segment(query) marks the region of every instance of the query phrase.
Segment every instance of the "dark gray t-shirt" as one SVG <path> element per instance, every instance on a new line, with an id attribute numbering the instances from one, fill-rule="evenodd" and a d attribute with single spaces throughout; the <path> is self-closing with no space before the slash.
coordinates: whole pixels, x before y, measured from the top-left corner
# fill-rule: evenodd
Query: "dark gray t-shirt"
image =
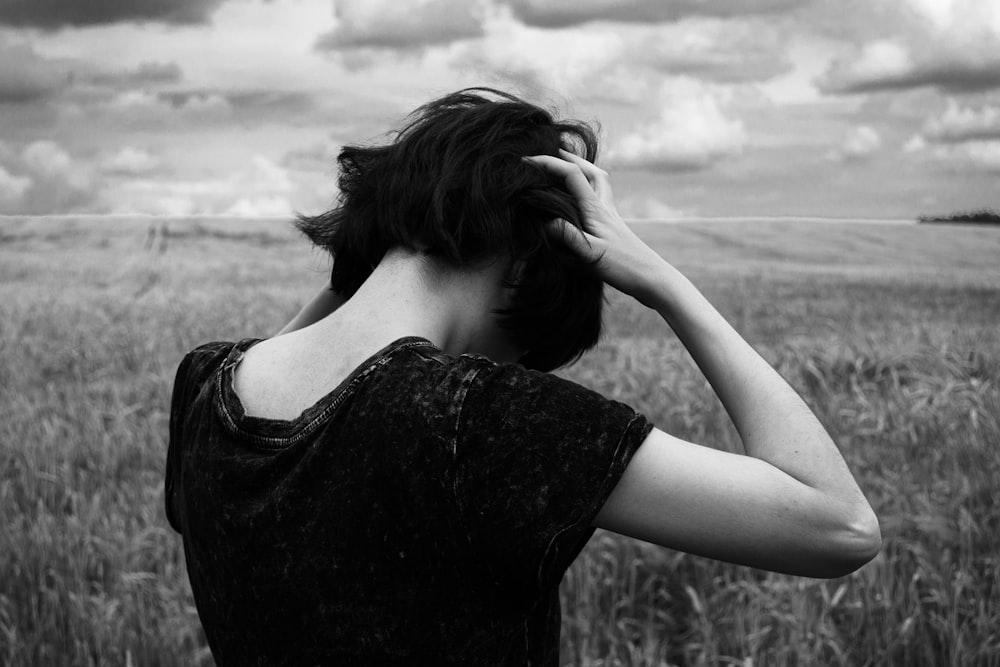
<path id="1" fill-rule="evenodd" d="M 393 342 L 366 360 L 326 396 L 291 422 L 247 416 L 232 386 L 233 370 L 255 340 L 208 343 L 186 355 L 177 373 L 172 400 L 165 500 L 169 525 L 182 534 L 187 565 L 198 613 L 218 665 L 558 665 L 560 623 L 558 582 L 594 531 L 591 523 L 653 425 L 631 408 L 567 380 L 473 355 L 449 356 L 423 338 L 407 337 Z"/>

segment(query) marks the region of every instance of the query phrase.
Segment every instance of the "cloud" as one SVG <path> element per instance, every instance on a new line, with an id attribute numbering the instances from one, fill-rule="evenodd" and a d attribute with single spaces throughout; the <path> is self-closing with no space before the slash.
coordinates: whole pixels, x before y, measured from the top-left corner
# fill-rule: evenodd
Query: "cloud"
<path id="1" fill-rule="evenodd" d="M 72 160 L 67 152 L 53 141 L 41 140 L 32 143 L 24 149 L 23 157 L 27 165 L 36 172 L 48 177 L 68 174 L 72 164 Z"/>
<path id="2" fill-rule="evenodd" d="M 483 32 L 483 4 L 475 0 L 415 0 L 403 6 L 388 0 L 340 0 L 335 3 L 336 28 L 317 39 L 316 48 L 325 51 L 336 51 L 362 48 L 400 50 L 417 50 L 427 46 L 480 36 Z"/>
<path id="3" fill-rule="evenodd" d="M 835 61 L 821 79 L 819 83 L 822 90 L 844 92 L 862 90 L 869 86 L 888 86 L 890 82 L 901 81 L 912 73 L 913 65 L 908 49 L 900 43 L 888 40 L 883 40 L 863 45 L 859 52 L 848 58 L 843 58 Z"/>
<path id="4" fill-rule="evenodd" d="M 16 176 L 11 174 L 0 164 L 0 204 L 11 204 L 19 201 L 24 194 L 32 184 L 33 180 L 28 176 Z"/>
<path id="5" fill-rule="evenodd" d="M 179 65 L 171 62 L 144 62 L 132 68 L 114 70 L 101 68 L 85 61 L 63 58 L 49 58 L 38 54 L 30 43 L 5 41 L 0 34 L 0 104 L 7 103 L 28 104 L 45 100 L 64 94 L 69 98 L 98 99 L 121 89 L 147 88 L 179 82 L 183 75 Z"/>
<path id="6" fill-rule="evenodd" d="M 619 78 L 602 76 L 613 63 L 623 61 L 627 44 L 622 34 L 610 28 L 598 27 L 574 30 L 545 30 L 525 26 L 507 17 L 495 17 L 488 22 L 486 37 L 454 49 L 451 55 L 454 68 L 475 70 L 481 75 L 495 76 L 499 74 L 524 89 L 553 91 L 574 96 L 592 94 L 597 91 L 604 95 L 617 96 L 628 93 L 624 88 L 634 88 L 632 81 L 624 82 Z"/>
<path id="7" fill-rule="evenodd" d="M 260 90 L 226 91 L 224 95 L 227 102 L 240 117 L 248 120 L 268 118 L 277 119 L 284 123 L 289 123 L 308 114 L 316 109 L 317 98 L 313 92 L 268 90 Z"/>
<path id="8" fill-rule="evenodd" d="M 828 69 L 817 81 L 819 88 L 826 93 L 855 93 L 929 87 L 951 92 L 966 93 L 1000 88 L 1000 5 L 993 0 L 909 0 L 905 2 L 860 4 L 855 13 L 868 16 L 869 23 L 879 28 L 883 36 L 887 31 L 884 26 L 892 25 L 892 38 L 870 37 L 859 44 L 852 54 L 834 60 Z"/>
<path id="9" fill-rule="evenodd" d="M 4 0 L 0 5 L 0 24 L 20 28 L 54 29 L 129 22 L 155 22 L 178 25 L 207 23 L 211 15 L 225 0 Z"/>
<path id="10" fill-rule="evenodd" d="M 173 62 L 144 62 L 134 68 L 114 71 L 97 71 L 84 74 L 75 78 L 77 82 L 101 86 L 135 88 L 153 85 L 176 83 L 182 80 L 183 73 L 179 65 Z"/>
<path id="11" fill-rule="evenodd" d="M 328 142 L 318 142 L 309 146 L 288 151 L 282 159 L 281 165 L 293 170 L 329 174 L 337 170 L 337 156 L 341 150 L 341 146 Z"/>
<path id="12" fill-rule="evenodd" d="M 966 93 L 1000 88 L 1000 53 L 980 48 L 930 55 L 922 54 L 918 60 L 906 46 L 894 42 L 880 41 L 865 45 L 855 57 L 837 60 L 826 73 L 818 79 L 817 85 L 824 93 L 855 93 L 916 88 L 930 86 L 947 91 Z"/>
<path id="13" fill-rule="evenodd" d="M 50 97 L 68 85 L 70 78 L 70 73 L 65 63 L 45 58 L 37 54 L 28 43 L 5 43 L 0 40 L 0 103 L 23 103 L 32 102 Z"/>
<path id="14" fill-rule="evenodd" d="M 937 162 L 951 168 L 968 169 L 976 171 L 995 172 L 1000 173 L 1000 140 L 993 141 L 979 141 L 948 145 L 927 145 L 923 152 Z"/>
<path id="15" fill-rule="evenodd" d="M 87 166 L 78 162 L 58 143 L 48 140 L 38 140 L 27 145 L 19 154 L 5 150 L 0 158 L 6 163 L 0 165 L 0 213 L 31 214 L 64 213 L 84 208 L 96 199 L 98 189 Z"/>
<path id="16" fill-rule="evenodd" d="M 953 168 L 992 172 L 1000 172 L 1000 107 L 986 104 L 978 108 L 963 107 L 953 98 L 948 98 L 945 109 L 936 117 L 929 119 L 924 125 L 920 133 L 913 136 L 902 146 L 904 153 L 931 159 L 940 164 Z"/>
<path id="17" fill-rule="evenodd" d="M 917 153 L 927 149 L 927 142 L 920 134 L 914 135 L 902 146 L 903 153 Z"/>
<path id="18" fill-rule="evenodd" d="M 1000 141 L 982 141 L 980 142 L 972 142 L 965 145 L 965 153 L 967 158 L 972 164 L 989 171 L 1000 172 Z"/>
<path id="19" fill-rule="evenodd" d="M 690 217 L 689 213 L 674 207 L 654 197 L 648 196 L 641 196 L 637 197 L 627 197 L 616 201 L 616 207 L 623 218 L 634 220 L 670 220 L 679 218 Z"/>
<path id="20" fill-rule="evenodd" d="M 459 72 L 475 72 L 480 80 L 500 81 L 499 85 L 524 91 L 535 97 L 543 97 L 554 92 L 577 102 L 605 102 L 620 106 L 648 107 L 665 75 L 694 77 L 702 81 L 733 83 L 767 80 L 789 69 L 790 62 L 780 47 L 779 28 L 751 21 L 731 22 L 714 19 L 686 19 L 677 23 L 648 25 L 596 24 L 564 29 L 544 29 L 525 25 L 507 16 L 493 16 L 485 23 L 486 33 L 482 38 L 455 47 L 448 52 L 452 67 Z"/>
<path id="21" fill-rule="evenodd" d="M 78 120 L 83 119 L 131 129 L 186 129 L 222 123 L 256 126 L 268 121 L 274 121 L 288 127 L 316 120 L 328 122 L 329 116 L 318 116 L 317 97 L 314 92 L 259 90 L 226 90 L 220 89 L 182 90 L 158 90 L 144 87 L 120 89 L 94 89 L 75 91 L 62 106 L 64 112 Z M 326 113 L 333 113 L 328 109 L 321 109 Z"/>
<path id="22" fill-rule="evenodd" d="M 222 213 L 225 215 L 243 217 L 291 217 L 294 208 L 286 198 L 278 196 L 266 196 L 262 197 L 241 198 Z"/>
<path id="23" fill-rule="evenodd" d="M 122 91 L 85 108 L 78 109 L 78 114 L 87 115 L 96 111 L 103 120 L 129 127 L 189 127 L 193 124 L 217 122 L 228 118 L 232 112 L 232 106 L 226 97 L 216 92 L 164 93 L 139 89 Z"/>
<path id="24" fill-rule="evenodd" d="M 959 142 L 932 143 L 927 141 L 923 136 L 918 134 L 911 137 L 902 147 L 904 153 L 919 159 L 933 161 L 949 169 L 961 171 L 968 170 L 1000 173 L 1000 139 L 970 140 Z"/>
<path id="25" fill-rule="evenodd" d="M 922 132 L 927 141 L 939 143 L 958 143 L 981 140 L 1000 140 L 1000 107 L 985 105 L 978 109 L 960 107 L 954 98 L 949 98 L 944 112 L 939 117 L 929 120 L 925 125 Z"/>
<path id="26" fill-rule="evenodd" d="M 104 173 L 122 175 L 140 175 L 152 172 L 159 168 L 160 164 L 159 158 L 143 149 L 126 146 L 105 158 L 101 163 L 101 168 Z"/>
<path id="27" fill-rule="evenodd" d="M 237 192 L 258 193 L 287 193 L 293 189 L 293 183 L 286 169 L 275 163 L 265 156 L 257 155 L 252 158 L 248 168 L 235 175 L 232 181 L 233 190 Z"/>
<path id="28" fill-rule="evenodd" d="M 871 127 L 866 125 L 861 125 L 850 129 L 846 134 L 839 148 L 832 157 L 844 160 L 859 160 L 869 157 L 883 145 L 879 133 Z"/>
<path id="29" fill-rule="evenodd" d="M 776 27 L 768 23 L 750 20 L 737 22 L 712 19 L 694 19 L 653 26 L 644 26 L 628 35 L 625 58 L 631 67 L 640 63 L 661 72 L 691 75 L 703 80 L 722 82 L 739 82 L 765 80 L 789 71 L 793 65 L 782 48 Z"/>
<path id="30" fill-rule="evenodd" d="M 560 0 L 503 0 L 516 18 L 528 25 L 546 28 L 564 28 L 594 21 L 609 21 L 639 23 L 676 21 L 690 16 L 735 17 L 780 12 L 793 9 L 802 3 L 797 0 Z"/>
<path id="31" fill-rule="evenodd" d="M 289 216 L 293 210 L 288 198 L 297 188 L 288 171 L 265 156 L 255 155 L 244 168 L 224 177 L 189 180 L 172 180 L 164 178 L 136 178 L 123 180 L 110 187 L 103 197 L 108 209 L 118 213 L 164 214 L 169 215 L 212 214 L 262 216 Z"/>
<path id="32" fill-rule="evenodd" d="M 709 89 L 693 82 L 664 86 L 660 93 L 660 114 L 654 121 L 636 128 L 612 144 L 607 160 L 614 166 L 646 169 L 653 171 L 688 171 L 706 168 L 724 158 L 740 153 L 748 140 L 742 121 L 728 118 L 721 110 L 717 99 Z"/>

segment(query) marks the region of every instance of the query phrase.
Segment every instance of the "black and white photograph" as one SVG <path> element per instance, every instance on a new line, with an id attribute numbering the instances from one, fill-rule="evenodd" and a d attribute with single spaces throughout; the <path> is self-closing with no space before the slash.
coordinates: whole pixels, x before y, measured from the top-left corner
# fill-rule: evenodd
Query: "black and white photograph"
<path id="1" fill-rule="evenodd" d="M 513 667 L 1000 667 L 1000 1 L 978 0 L 0 0 L 0 665 L 8 667 L 496 666 Z"/>

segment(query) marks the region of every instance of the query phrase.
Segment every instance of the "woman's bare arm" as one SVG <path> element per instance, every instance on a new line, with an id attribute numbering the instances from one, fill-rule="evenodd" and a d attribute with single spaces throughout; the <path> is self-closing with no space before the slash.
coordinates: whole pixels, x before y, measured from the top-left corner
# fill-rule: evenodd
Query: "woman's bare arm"
<path id="1" fill-rule="evenodd" d="M 598 526 L 685 551 L 770 570 L 815 577 L 838 577 L 862 566 L 877 554 L 881 542 L 878 522 L 832 439 L 802 400 L 778 373 L 749 346 L 686 278 L 664 263 L 661 275 L 652 279 L 648 297 L 690 352 L 727 409 L 743 441 L 746 457 L 690 443 L 654 430 L 640 448 L 594 523 Z"/>
<path id="2" fill-rule="evenodd" d="M 339 308 L 346 300 L 338 294 L 327 284 L 306 304 L 302 308 L 295 317 L 282 328 L 275 336 L 279 336 L 308 326 L 324 318 Z"/>
<path id="3" fill-rule="evenodd" d="M 747 456 L 732 454 L 685 441 L 655 429 L 637 451 L 613 493 L 595 519 L 595 525 L 672 548 L 770 570 L 817 577 L 842 576 L 875 557 L 882 543 L 877 519 L 831 438 L 804 402 L 778 373 L 745 341 L 686 278 L 639 239 L 615 212 L 607 174 L 574 155 L 564 154 L 564 159 L 537 156 L 530 161 L 561 177 L 578 200 L 585 220 L 583 233 L 563 222 L 554 223 L 553 232 L 583 256 L 596 259 L 605 281 L 656 310 L 679 337 L 717 393 L 741 436 Z"/>

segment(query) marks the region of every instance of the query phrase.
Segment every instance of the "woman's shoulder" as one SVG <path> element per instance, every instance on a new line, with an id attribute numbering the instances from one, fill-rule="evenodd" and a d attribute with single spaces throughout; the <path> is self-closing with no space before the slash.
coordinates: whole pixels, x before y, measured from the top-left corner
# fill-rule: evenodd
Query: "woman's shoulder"
<path id="1" fill-rule="evenodd" d="M 475 375 L 475 381 L 482 384 L 519 386 L 525 388 L 536 388 L 546 390 L 581 391 L 597 394 L 592 390 L 577 382 L 551 372 L 533 369 L 516 362 L 496 361 L 484 355 L 473 353 L 465 353 L 454 361 L 459 368 L 466 369 Z"/>
<path id="2" fill-rule="evenodd" d="M 508 416 L 533 414 L 533 419 L 549 418 L 577 420 L 582 422 L 619 421 L 627 422 L 639 415 L 634 408 L 581 383 L 554 373 L 527 368 L 519 363 L 499 362 L 478 354 L 465 354 L 454 361 L 467 379 L 465 402 L 466 411 L 474 406 L 479 410 L 500 411 Z"/>
<path id="3" fill-rule="evenodd" d="M 238 341 L 213 341 L 199 345 L 185 354 L 178 367 L 175 379 L 175 385 L 189 385 L 198 384 L 203 381 L 223 364 L 225 360 L 236 353 L 245 349 L 259 340 L 255 338 L 248 338 Z"/>

